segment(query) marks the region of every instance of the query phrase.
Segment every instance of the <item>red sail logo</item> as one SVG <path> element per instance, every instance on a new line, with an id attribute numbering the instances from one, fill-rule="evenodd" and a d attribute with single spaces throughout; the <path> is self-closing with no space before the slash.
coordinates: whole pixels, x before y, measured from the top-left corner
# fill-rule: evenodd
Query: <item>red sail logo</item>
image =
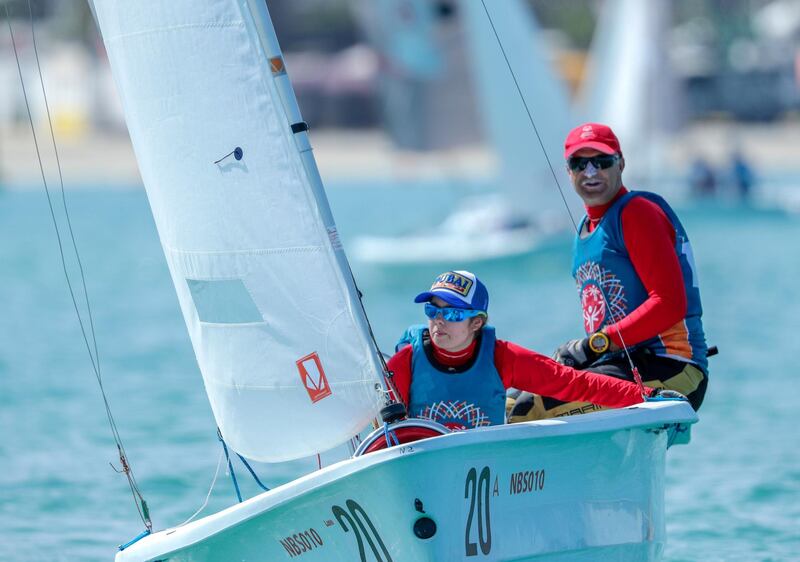
<path id="1" fill-rule="evenodd" d="M 332 394 L 330 387 L 319 357 L 317 353 L 314 352 L 296 361 L 300 376 L 312 402 L 314 403 Z"/>

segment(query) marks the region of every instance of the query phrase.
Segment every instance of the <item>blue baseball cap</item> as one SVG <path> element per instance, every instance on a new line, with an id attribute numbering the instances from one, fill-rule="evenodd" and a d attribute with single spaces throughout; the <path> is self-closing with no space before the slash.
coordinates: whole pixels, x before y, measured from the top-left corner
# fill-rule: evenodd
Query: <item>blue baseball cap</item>
<path id="1" fill-rule="evenodd" d="M 461 270 L 457 271 L 448 271 L 437 276 L 429 291 L 421 293 L 414 298 L 415 303 L 429 302 L 434 297 L 438 297 L 454 307 L 458 308 L 476 310 L 486 312 L 488 308 L 489 296 L 485 286 L 472 272 Z"/>

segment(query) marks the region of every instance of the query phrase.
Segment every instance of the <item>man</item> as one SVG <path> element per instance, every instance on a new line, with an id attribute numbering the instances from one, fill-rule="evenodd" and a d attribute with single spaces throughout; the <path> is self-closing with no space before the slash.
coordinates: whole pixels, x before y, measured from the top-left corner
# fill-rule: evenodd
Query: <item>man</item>
<path id="1" fill-rule="evenodd" d="M 564 154 L 573 188 L 585 203 L 586 211 L 575 240 L 572 272 L 580 294 L 586 338 L 568 342 L 556 351 L 554 358 L 561 363 L 622 379 L 634 380 L 632 363 L 648 386 L 673 390 L 685 395 L 696 410 L 700 407 L 707 387 L 707 348 L 701 320 L 702 310 L 690 243 L 685 231 L 674 212 L 660 196 L 646 192 L 628 192 L 622 181 L 625 160 L 617 137 L 607 125 L 587 123 L 572 130 L 566 138 Z M 568 403 L 523 393 L 517 400 L 511 413 L 511 421 L 559 416 L 601 409 L 594 404 Z"/>
<path id="2" fill-rule="evenodd" d="M 423 303 L 428 324 L 409 327 L 397 346 L 398 351 L 388 362 L 397 399 L 405 404 L 410 416 L 431 419 L 452 429 L 465 429 L 506 423 L 506 389 L 512 387 L 568 401 L 577 400 L 589 401 L 609 407 L 622 407 L 642 402 L 642 390 L 636 385 L 625 381 L 577 370 L 510 342 L 496 339 L 494 328 L 488 325 L 488 292 L 483 283 L 469 271 L 448 271 L 438 276 L 429 290 L 418 295 L 414 302 Z M 647 389 L 645 395 L 657 395 L 652 389 Z"/>

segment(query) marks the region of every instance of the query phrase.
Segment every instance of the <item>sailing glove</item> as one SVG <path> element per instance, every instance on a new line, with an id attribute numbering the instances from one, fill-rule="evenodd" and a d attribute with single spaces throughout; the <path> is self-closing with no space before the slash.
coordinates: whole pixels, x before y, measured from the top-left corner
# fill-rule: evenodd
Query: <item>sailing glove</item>
<path id="1" fill-rule="evenodd" d="M 590 365 L 600 356 L 589 347 L 589 337 L 580 339 L 574 339 L 567 342 L 558 348 L 553 355 L 552 358 L 557 362 L 576 369 L 582 369 Z"/>
<path id="2" fill-rule="evenodd" d="M 679 392 L 664 388 L 655 388 L 651 395 L 646 398 L 646 401 L 688 401 L 687 397 Z"/>

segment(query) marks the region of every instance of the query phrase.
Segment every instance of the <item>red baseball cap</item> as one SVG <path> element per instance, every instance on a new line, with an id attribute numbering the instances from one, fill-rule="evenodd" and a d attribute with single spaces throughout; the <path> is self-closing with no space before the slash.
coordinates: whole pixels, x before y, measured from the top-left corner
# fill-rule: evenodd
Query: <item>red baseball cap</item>
<path id="1" fill-rule="evenodd" d="M 618 139 L 610 127 L 606 125 L 597 123 L 585 123 L 573 129 L 566 138 L 564 157 L 568 158 L 582 148 L 591 148 L 607 154 L 621 154 L 620 144 Z"/>

